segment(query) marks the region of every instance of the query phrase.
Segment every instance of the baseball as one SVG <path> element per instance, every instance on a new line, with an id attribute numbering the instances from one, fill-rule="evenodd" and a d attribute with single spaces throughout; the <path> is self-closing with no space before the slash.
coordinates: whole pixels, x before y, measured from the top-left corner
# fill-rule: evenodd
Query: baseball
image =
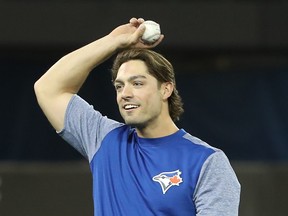
<path id="1" fill-rule="evenodd" d="M 159 24 L 153 21 L 149 20 L 146 21 L 142 23 L 145 25 L 145 31 L 143 35 L 142 34 L 142 39 L 144 43 L 147 43 L 152 44 L 157 41 L 160 37 L 161 33 L 160 26 Z"/>

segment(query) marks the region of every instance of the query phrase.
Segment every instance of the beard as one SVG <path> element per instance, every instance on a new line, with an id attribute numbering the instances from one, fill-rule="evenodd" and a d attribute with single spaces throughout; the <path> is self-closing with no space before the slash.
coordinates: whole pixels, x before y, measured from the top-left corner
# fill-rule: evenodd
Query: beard
<path id="1" fill-rule="evenodd" d="M 146 121 L 140 120 L 136 120 L 135 118 L 131 119 L 129 117 L 127 118 L 123 117 L 123 118 L 125 122 L 125 124 L 126 124 L 132 127 L 139 128 L 139 129 L 141 128 L 145 128 L 147 125 Z"/>
<path id="2" fill-rule="evenodd" d="M 156 113 L 153 115 L 145 116 L 140 114 L 137 116 L 126 116 L 122 115 L 123 120 L 124 118 L 125 124 L 126 124 L 130 126 L 141 130 L 146 128 L 153 124 L 153 122 L 157 119 L 158 115 Z"/>

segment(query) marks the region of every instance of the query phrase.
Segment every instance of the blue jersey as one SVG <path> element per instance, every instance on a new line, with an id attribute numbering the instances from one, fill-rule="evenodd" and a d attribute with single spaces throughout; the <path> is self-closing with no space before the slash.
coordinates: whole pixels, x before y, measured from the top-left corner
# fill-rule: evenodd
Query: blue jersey
<path id="1" fill-rule="evenodd" d="M 60 135 L 80 152 L 89 160 L 93 179 L 94 216 L 135 216 L 139 215 L 148 216 L 156 215 L 175 216 L 212 215 L 231 216 L 238 215 L 238 210 L 240 191 L 240 186 L 226 156 L 221 150 L 214 148 L 186 132 L 182 129 L 171 135 L 159 138 L 139 138 L 134 128 L 103 116 L 78 96 L 74 96 L 68 106 L 65 119 L 65 126 Z"/>

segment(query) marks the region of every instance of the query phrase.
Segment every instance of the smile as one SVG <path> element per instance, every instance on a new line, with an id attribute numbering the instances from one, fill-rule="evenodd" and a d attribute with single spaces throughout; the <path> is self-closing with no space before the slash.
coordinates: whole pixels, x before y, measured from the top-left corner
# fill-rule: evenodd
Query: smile
<path id="1" fill-rule="evenodd" d="M 139 107 L 139 105 L 129 104 L 127 104 L 122 107 L 126 110 L 129 110 L 134 109 Z"/>

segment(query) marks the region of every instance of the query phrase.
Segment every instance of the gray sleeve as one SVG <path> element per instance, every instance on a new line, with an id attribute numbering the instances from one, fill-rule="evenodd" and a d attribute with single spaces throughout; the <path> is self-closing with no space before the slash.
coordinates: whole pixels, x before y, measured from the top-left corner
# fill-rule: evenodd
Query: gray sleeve
<path id="1" fill-rule="evenodd" d="M 83 99 L 77 95 L 74 95 L 71 99 L 66 110 L 64 128 L 63 130 L 59 132 L 59 135 L 72 146 L 84 156 L 90 162 L 97 151 L 100 147 L 102 141 L 107 134 L 112 130 L 122 125 L 121 123 L 115 121 L 108 118 L 97 111 Z"/>
<path id="2" fill-rule="evenodd" d="M 231 166 L 227 157 L 221 150 L 218 150 L 210 156 L 205 162 L 202 167 L 194 195 L 194 200 L 196 208 L 196 216 L 238 216 L 240 197 L 240 193 L 241 187 L 236 175 Z"/>

